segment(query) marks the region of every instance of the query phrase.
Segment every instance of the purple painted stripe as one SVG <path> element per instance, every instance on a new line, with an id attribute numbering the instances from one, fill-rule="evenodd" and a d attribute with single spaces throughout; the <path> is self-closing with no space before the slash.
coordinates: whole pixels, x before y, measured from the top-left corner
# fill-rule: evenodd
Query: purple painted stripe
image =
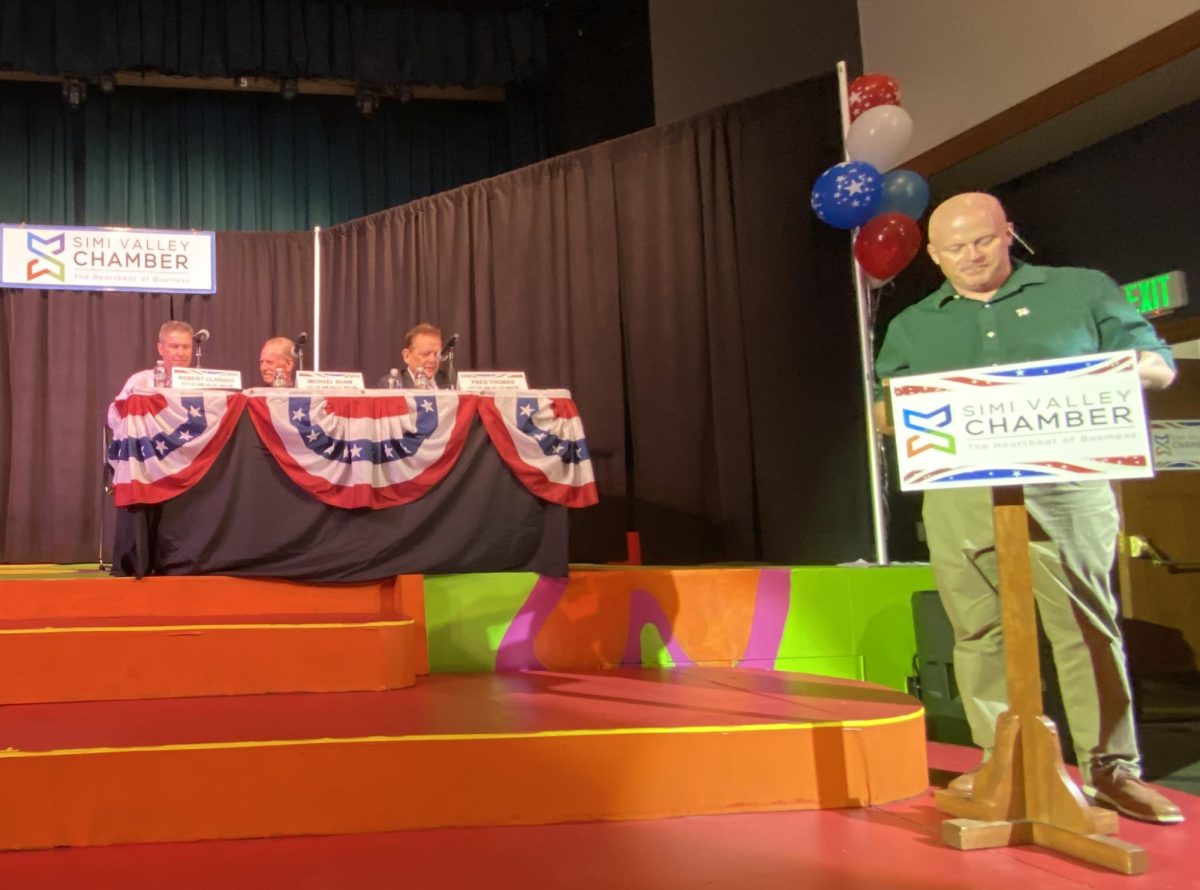
<path id="1" fill-rule="evenodd" d="M 526 600 L 516 614 L 506 631 L 496 653 L 495 671 L 541 670 L 545 667 L 537 658 L 534 645 L 537 635 L 546 620 L 556 607 L 568 585 L 568 579 L 540 575 Z"/>
<path id="2" fill-rule="evenodd" d="M 671 620 L 666 616 L 658 602 L 650 592 L 642 588 L 635 588 L 630 595 L 629 610 L 629 619 L 625 652 L 621 663 L 627 665 L 638 665 L 642 664 L 641 635 L 642 628 L 647 624 L 654 625 L 663 641 L 676 666 L 693 664 L 674 637 Z"/>
<path id="3" fill-rule="evenodd" d="M 790 603 L 790 587 L 791 573 L 789 569 L 762 569 L 757 586 L 755 607 L 750 636 L 741 659 L 777 659 Z"/>

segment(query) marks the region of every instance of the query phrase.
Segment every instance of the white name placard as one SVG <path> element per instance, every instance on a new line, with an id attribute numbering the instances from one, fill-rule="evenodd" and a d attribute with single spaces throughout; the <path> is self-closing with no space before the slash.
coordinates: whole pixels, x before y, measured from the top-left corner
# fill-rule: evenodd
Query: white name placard
<path id="1" fill-rule="evenodd" d="M 355 391 L 361 391 L 365 389 L 364 381 L 361 372 L 297 371 L 296 376 L 296 385 L 300 390 Z"/>
<path id="2" fill-rule="evenodd" d="M 1134 352 L 1128 351 L 897 378 L 890 381 L 901 489 L 906 490 L 1051 483 L 1075 480 L 1143 478 L 1153 476 L 1148 430 Z"/>
<path id="3" fill-rule="evenodd" d="M 462 371 L 457 374 L 457 388 L 462 391 L 475 392 L 503 392 L 528 391 L 529 388 L 524 371 Z"/>
<path id="4" fill-rule="evenodd" d="M 0 229 L 0 286 L 15 288 L 138 291 L 185 293 L 215 293 L 215 232 L 206 231 L 160 230 L 88 227 L 4 225 Z"/>
<path id="5" fill-rule="evenodd" d="M 1200 419 L 1179 419 L 1171 420 L 1152 421 L 1151 430 L 1155 471 L 1200 470 Z"/>
<path id="6" fill-rule="evenodd" d="M 234 370 L 202 369 L 177 367 L 170 370 L 170 382 L 171 388 L 179 390 L 198 390 L 209 389 L 242 390 L 242 380 L 240 371 Z"/>

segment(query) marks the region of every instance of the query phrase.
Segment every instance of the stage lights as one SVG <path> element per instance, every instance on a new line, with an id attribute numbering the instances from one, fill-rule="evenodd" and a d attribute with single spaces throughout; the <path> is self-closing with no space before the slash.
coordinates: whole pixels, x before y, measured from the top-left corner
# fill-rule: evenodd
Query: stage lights
<path id="1" fill-rule="evenodd" d="M 355 100 L 356 106 L 361 114 L 365 117 L 372 117 L 378 108 L 380 99 L 379 94 L 376 90 L 365 87 L 361 87 L 356 91 Z"/>
<path id="2" fill-rule="evenodd" d="M 87 81 L 78 77 L 68 77 L 63 81 L 62 90 L 62 94 L 64 99 L 71 108 L 80 108 L 87 98 Z"/>

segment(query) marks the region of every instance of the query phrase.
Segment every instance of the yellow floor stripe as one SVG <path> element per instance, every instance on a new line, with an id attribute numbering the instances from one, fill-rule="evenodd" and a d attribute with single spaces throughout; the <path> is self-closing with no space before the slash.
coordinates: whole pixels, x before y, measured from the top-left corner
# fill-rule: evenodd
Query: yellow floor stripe
<path id="1" fill-rule="evenodd" d="M 97 626 L 0 629 L 0 635 L 83 633 L 140 633 L 172 631 L 251 629 L 285 630 L 302 629 L 359 628 L 374 628 L 413 625 L 413 618 L 355 623 L 244 624 L 143 625 L 139 626 Z"/>
<path id="2" fill-rule="evenodd" d="M 910 714 L 875 719 L 766 724 L 561 730 L 541 732 L 513 733 L 443 734 L 285 740 L 199 743 L 117 748 L 89 748 L 28 752 L 12 748 L 0 750 L 0 760 L 39 757 L 77 756 L 81 755 L 181 751 L 246 749 L 250 748 L 401 743 L 441 741 L 475 741 L 598 736 L 694 734 L 716 734 L 810 730 L 831 728 L 858 729 L 895 725 L 923 718 L 925 709 L 919 708 Z"/>

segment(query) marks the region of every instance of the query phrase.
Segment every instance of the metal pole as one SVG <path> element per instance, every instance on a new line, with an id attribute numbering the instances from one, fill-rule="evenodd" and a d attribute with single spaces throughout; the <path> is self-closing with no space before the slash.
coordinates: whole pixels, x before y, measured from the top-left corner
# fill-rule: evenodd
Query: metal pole
<path id="1" fill-rule="evenodd" d="M 851 271 L 855 289 L 859 334 L 859 347 L 862 370 L 862 387 L 866 418 L 867 455 L 871 495 L 872 517 L 876 563 L 883 565 L 889 563 L 887 539 L 885 496 L 880 473 L 881 441 L 876 428 L 874 414 L 873 316 L 866 273 L 857 262 L 851 253 Z M 844 140 L 850 126 L 847 67 L 843 60 L 837 63 L 838 86 L 842 129 Z M 852 247 L 857 229 L 850 234 Z"/>
<path id="2" fill-rule="evenodd" d="M 312 337 L 313 371 L 320 371 L 321 367 L 320 345 L 321 341 L 321 316 L 320 309 L 321 281 L 320 277 L 321 267 L 321 250 L 319 236 L 321 226 L 315 226 L 313 230 L 313 245 L 314 255 L 313 278 L 313 320 Z"/>

